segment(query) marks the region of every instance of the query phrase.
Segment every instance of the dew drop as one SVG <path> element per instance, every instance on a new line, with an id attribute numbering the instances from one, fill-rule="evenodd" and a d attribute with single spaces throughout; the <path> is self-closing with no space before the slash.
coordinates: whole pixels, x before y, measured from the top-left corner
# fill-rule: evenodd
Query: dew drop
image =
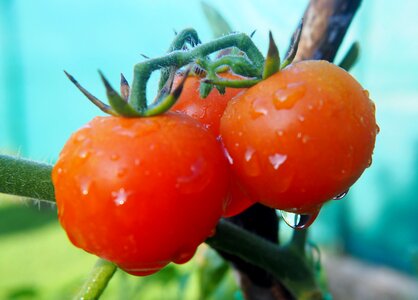
<path id="1" fill-rule="evenodd" d="M 313 105 L 308 105 L 308 110 L 312 111 L 313 109 Z"/>
<path id="2" fill-rule="evenodd" d="M 365 89 L 366 90 L 363 90 L 364 95 L 368 98 L 369 98 L 369 91 Z"/>
<path id="3" fill-rule="evenodd" d="M 127 169 L 125 168 L 121 168 L 117 170 L 117 177 L 120 178 L 124 177 L 126 175 L 127 171 Z"/>
<path id="4" fill-rule="evenodd" d="M 303 229 L 307 228 L 314 222 L 317 217 L 319 213 L 319 210 L 308 213 L 302 213 L 302 214 L 284 211 L 280 211 L 283 219 L 287 225 L 295 229 Z"/>
<path id="5" fill-rule="evenodd" d="M 248 162 L 251 160 L 255 152 L 256 151 L 252 148 L 247 148 L 246 152 L 245 153 L 245 161 Z"/>
<path id="6" fill-rule="evenodd" d="M 375 127 L 376 131 L 376 135 L 380 133 L 380 128 L 376 123 L 376 129 Z"/>
<path id="7" fill-rule="evenodd" d="M 110 158 L 112 161 L 116 161 L 119 160 L 120 156 L 117 154 L 112 154 L 110 157 Z"/>
<path id="8" fill-rule="evenodd" d="M 277 90 L 274 95 L 273 102 L 274 106 L 278 109 L 289 109 L 293 107 L 298 100 L 304 96 L 306 91 L 306 87 L 304 83 L 302 82 L 295 82 L 297 83 L 292 83 L 287 85 L 286 88 L 282 88 Z"/>
<path id="9" fill-rule="evenodd" d="M 332 200 L 340 200 L 342 199 L 348 194 L 349 190 L 348 188 L 347 190 L 343 192 L 332 198 Z"/>
<path id="10" fill-rule="evenodd" d="M 115 191 L 111 193 L 113 198 L 114 198 L 114 203 L 118 206 L 122 205 L 127 201 L 129 194 L 130 193 L 126 192 L 124 188 L 121 188 L 117 191 Z"/>
<path id="11" fill-rule="evenodd" d="M 277 154 L 271 155 L 269 156 L 269 160 L 274 169 L 276 170 L 286 161 L 287 157 L 287 155 L 282 155 L 284 154 L 275 153 Z"/>
<path id="12" fill-rule="evenodd" d="M 62 168 L 58 168 L 57 172 L 58 174 L 62 174 L 63 173 L 63 169 Z"/>
<path id="13" fill-rule="evenodd" d="M 277 130 L 277 135 L 281 137 L 281 136 L 285 135 L 284 134 L 283 130 L 279 130 L 278 132 Z"/>
<path id="14" fill-rule="evenodd" d="M 87 150 L 82 150 L 81 152 L 80 150 L 79 157 L 82 159 L 84 159 L 88 157 L 89 153 Z"/>
<path id="15" fill-rule="evenodd" d="M 255 119 L 261 116 L 266 116 L 268 113 L 268 111 L 263 102 L 263 99 L 259 98 L 258 98 L 253 101 L 251 110 L 250 111 L 251 116 L 254 120 Z"/>
<path id="16" fill-rule="evenodd" d="M 301 115 L 298 117 L 298 118 L 300 122 L 304 122 L 305 121 L 305 117 Z"/>
<path id="17" fill-rule="evenodd" d="M 141 162 L 140 159 L 139 160 L 138 158 L 134 160 L 134 162 L 135 166 L 139 166 Z"/>
<path id="18" fill-rule="evenodd" d="M 300 139 L 302 138 L 302 133 L 300 132 L 297 133 L 297 138 Z"/>
<path id="19" fill-rule="evenodd" d="M 231 165 L 234 164 L 234 160 L 233 159 L 227 150 L 226 147 L 223 147 L 224 153 L 228 161 Z"/>
<path id="20" fill-rule="evenodd" d="M 367 166 L 365 167 L 369 168 L 372 164 L 372 158 L 370 157 L 367 162 Z"/>
<path id="21" fill-rule="evenodd" d="M 81 142 L 85 140 L 86 138 L 87 137 L 83 134 L 78 134 L 76 138 L 77 143 L 78 142 Z"/>
<path id="22" fill-rule="evenodd" d="M 308 135 L 304 135 L 302 138 L 302 143 L 306 144 L 310 139 Z"/>
<path id="23" fill-rule="evenodd" d="M 89 193 L 91 182 L 90 180 L 83 180 L 81 183 L 80 187 L 81 189 L 81 193 L 83 196 L 87 196 Z"/>

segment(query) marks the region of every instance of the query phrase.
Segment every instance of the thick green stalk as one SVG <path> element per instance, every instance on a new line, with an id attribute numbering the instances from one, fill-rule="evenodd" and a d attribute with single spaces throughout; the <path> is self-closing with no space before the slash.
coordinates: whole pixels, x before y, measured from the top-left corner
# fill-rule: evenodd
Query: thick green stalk
<path id="1" fill-rule="evenodd" d="M 89 300 L 98 299 L 105 289 L 108 283 L 117 269 L 113 263 L 106 261 L 100 258 L 96 263 L 91 273 L 80 290 L 78 294 L 74 299 L 81 300 Z"/>
<path id="2" fill-rule="evenodd" d="M 10 156 L 0 154 L 0 193 L 15 195 L 49 201 L 55 201 L 54 190 L 51 180 L 51 174 L 52 166 L 47 164 Z"/>
<path id="3" fill-rule="evenodd" d="M 266 270 L 275 276 L 294 295 L 296 299 L 322 299 L 322 293 L 317 284 L 313 270 L 308 264 L 303 255 L 300 251 L 292 246 L 288 246 L 280 247 L 237 226 L 229 222 L 221 220 L 218 225 L 216 233 L 213 237 L 208 239 L 206 243 L 215 249 L 224 251 L 240 257 Z"/>
<path id="4" fill-rule="evenodd" d="M 235 47 L 245 52 L 247 56 L 257 69 L 259 69 L 261 75 L 264 62 L 264 58 L 252 41 L 250 37 L 243 33 L 237 33 L 228 35 L 207 43 L 199 45 L 189 51 L 174 51 L 162 57 L 151 59 L 134 66 L 134 75 L 130 98 L 129 100 L 131 105 L 139 111 L 145 111 L 147 107 L 146 92 L 147 81 L 148 81 L 153 71 L 171 66 L 179 68 L 188 64 L 198 57 L 204 57 L 222 49 L 233 47 Z"/>

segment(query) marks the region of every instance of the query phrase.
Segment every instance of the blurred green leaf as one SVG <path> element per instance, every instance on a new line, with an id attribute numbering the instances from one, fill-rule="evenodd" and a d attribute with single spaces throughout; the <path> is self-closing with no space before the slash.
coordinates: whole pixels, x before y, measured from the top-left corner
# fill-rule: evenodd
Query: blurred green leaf
<path id="1" fill-rule="evenodd" d="M 221 14 L 214 8 L 208 4 L 204 2 L 201 2 L 202 7 L 205 15 L 213 32 L 214 37 L 219 37 L 228 33 L 232 32 L 232 30 L 230 26 Z"/>

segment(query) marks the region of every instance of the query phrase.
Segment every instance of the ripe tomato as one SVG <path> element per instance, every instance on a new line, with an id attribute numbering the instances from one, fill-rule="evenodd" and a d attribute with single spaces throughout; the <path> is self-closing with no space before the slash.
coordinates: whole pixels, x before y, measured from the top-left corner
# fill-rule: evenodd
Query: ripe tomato
<path id="1" fill-rule="evenodd" d="M 244 91 L 244 89 L 236 88 L 226 88 L 225 93 L 221 95 L 218 90 L 213 89 L 205 99 L 199 97 L 200 78 L 193 76 L 189 76 L 186 81 L 182 92 L 176 103 L 172 108 L 173 111 L 181 112 L 186 114 L 197 120 L 210 130 L 217 136 L 219 135 L 220 120 L 229 101 L 234 97 Z M 249 198 L 247 194 L 234 178 L 232 179 L 229 199 L 225 207 L 224 217 L 230 217 L 236 215 L 255 203 L 256 202 Z M 221 77 L 227 79 L 241 79 L 242 77 L 233 74 L 229 72 L 219 74 Z M 174 86 L 180 82 L 181 76 L 176 76 Z"/>
<path id="2" fill-rule="evenodd" d="M 192 257 L 198 245 L 213 233 L 215 227 L 222 214 L 225 199 L 228 189 L 228 165 L 222 150 L 214 136 L 193 119 L 185 115 L 174 113 L 167 113 L 155 117 L 143 118 L 97 117 L 71 136 L 63 149 L 53 170 L 53 176 L 59 219 L 69 238 L 74 245 L 115 263 L 127 272 L 136 275 L 147 275 L 156 272 L 170 262 L 184 263 Z"/>
<path id="3" fill-rule="evenodd" d="M 290 66 L 249 89 L 229 103 L 221 120 L 220 130 L 223 142 L 233 161 L 232 168 L 251 195 L 267 206 L 282 210 L 303 213 L 318 210 L 322 203 L 346 191 L 359 177 L 370 164 L 378 127 L 375 120 L 375 106 L 358 82 L 342 69 L 325 61 L 304 61 Z"/>

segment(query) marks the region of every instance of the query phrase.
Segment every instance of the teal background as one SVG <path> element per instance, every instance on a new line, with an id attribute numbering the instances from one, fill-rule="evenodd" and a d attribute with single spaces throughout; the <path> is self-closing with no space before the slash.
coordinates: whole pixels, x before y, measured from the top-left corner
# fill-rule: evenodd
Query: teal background
<path id="1" fill-rule="evenodd" d="M 71 73 L 98 98 L 105 99 L 104 89 L 96 72 L 99 67 L 116 87 L 121 71 L 131 81 L 133 65 L 142 60 L 141 53 L 154 57 L 164 53 L 173 37 L 173 29 L 179 30 L 191 26 L 198 30 L 203 41 L 211 39 L 211 30 L 202 12 L 199 1 L 178 0 L 174 1 L 152 0 L 135 1 L 75 0 L 54 1 L 50 0 L 27 1 L 19 0 L 0 0 L 0 152 L 16 154 L 53 163 L 69 134 L 101 112 L 88 102 L 63 74 L 63 68 Z M 337 61 L 353 41 L 358 40 L 361 46 L 361 58 L 351 73 L 368 89 L 377 107 L 377 118 L 381 131 L 378 137 L 372 165 L 352 188 L 346 198 L 326 205 L 312 228 L 312 240 L 319 245 L 333 247 L 370 261 L 389 265 L 410 273 L 416 272 L 418 257 L 417 206 L 418 170 L 418 50 L 418 26 L 413 21 L 418 11 L 418 1 L 367 0 L 363 3 L 340 50 Z M 265 53 L 268 42 L 268 30 L 272 30 L 282 52 L 287 48 L 289 38 L 307 3 L 301 0 L 275 1 L 271 0 L 231 1 L 214 0 L 208 2 L 220 11 L 235 30 L 249 33 L 256 29 L 255 42 Z"/>

